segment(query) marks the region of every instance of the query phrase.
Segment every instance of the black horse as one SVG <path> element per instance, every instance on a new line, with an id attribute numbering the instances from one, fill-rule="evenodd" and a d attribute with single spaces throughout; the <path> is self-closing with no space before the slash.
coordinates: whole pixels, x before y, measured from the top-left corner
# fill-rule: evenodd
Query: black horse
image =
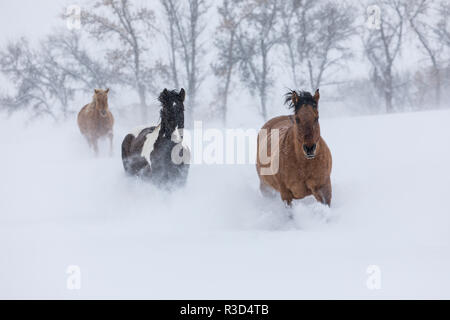
<path id="1" fill-rule="evenodd" d="M 185 184 L 188 175 L 189 167 L 189 159 L 190 153 L 188 148 L 182 145 L 184 124 L 184 105 L 185 93 L 184 88 L 179 92 L 164 89 L 161 93 L 158 99 L 162 105 L 160 113 L 161 123 L 157 126 L 139 128 L 132 133 L 127 134 L 122 143 L 122 158 L 124 169 L 128 174 L 150 180 L 158 185 L 168 187 Z"/>

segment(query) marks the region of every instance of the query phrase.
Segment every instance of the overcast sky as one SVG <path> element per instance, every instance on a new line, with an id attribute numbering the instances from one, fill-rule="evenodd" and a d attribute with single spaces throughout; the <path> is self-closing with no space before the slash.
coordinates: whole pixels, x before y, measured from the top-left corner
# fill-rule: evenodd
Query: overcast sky
<path id="1" fill-rule="evenodd" d="M 64 22 L 58 18 L 58 14 L 60 14 L 62 9 L 68 5 L 78 3 L 72 0 L 0 0 L 0 18 L 0 43 L 3 44 L 9 40 L 13 40 L 20 36 L 25 36 L 33 40 L 36 40 L 50 31 L 54 27 L 63 25 Z"/>

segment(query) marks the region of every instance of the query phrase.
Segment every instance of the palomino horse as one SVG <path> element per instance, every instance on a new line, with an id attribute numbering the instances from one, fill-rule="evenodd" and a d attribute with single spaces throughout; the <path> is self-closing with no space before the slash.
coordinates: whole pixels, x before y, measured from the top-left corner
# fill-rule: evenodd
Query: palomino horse
<path id="1" fill-rule="evenodd" d="M 332 190 L 330 178 L 332 163 L 331 153 L 327 145 L 320 135 L 318 104 L 320 96 L 318 88 L 313 96 L 308 92 L 302 92 L 291 91 L 286 96 L 286 101 L 294 110 L 294 114 L 289 116 L 279 116 L 268 121 L 262 128 L 258 136 L 257 163 L 257 170 L 260 180 L 260 188 L 263 195 L 269 195 L 273 189 L 279 192 L 283 201 L 290 206 L 293 199 L 299 199 L 312 195 L 320 202 L 330 206 L 332 195 Z"/>
<path id="2" fill-rule="evenodd" d="M 128 134 L 124 139 L 122 143 L 122 158 L 124 169 L 128 174 L 148 179 L 160 185 L 173 186 L 177 184 L 183 185 L 186 181 L 189 168 L 189 157 L 190 153 L 188 148 L 182 145 L 183 140 L 184 118 L 184 105 L 185 93 L 184 88 L 179 92 L 164 89 L 159 96 L 159 100 L 162 105 L 160 113 L 161 123 L 156 126 L 139 128 Z"/>
<path id="3" fill-rule="evenodd" d="M 103 90 L 95 88 L 92 102 L 84 106 L 80 111 L 78 115 L 78 125 L 81 132 L 86 138 L 90 147 L 92 147 L 96 155 L 98 154 L 98 139 L 105 136 L 108 136 L 110 143 L 110 155 L 113 151 L 113 132 L 114 118 L 108 107 L 108 95 L 109 89 Z"/>

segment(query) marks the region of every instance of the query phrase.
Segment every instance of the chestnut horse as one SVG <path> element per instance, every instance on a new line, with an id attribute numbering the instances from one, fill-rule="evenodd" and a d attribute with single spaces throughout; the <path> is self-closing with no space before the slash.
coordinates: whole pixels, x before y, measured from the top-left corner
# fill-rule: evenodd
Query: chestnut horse
<path id="1" fill-rule="evenodd" d="M 258 135 L 257 156 L 256 166 L 260 181 L 260 188 L 263 195 L 270 195 L 271 191 L 275 190 L 279 192 L 283 201 L 290 206 L 293 199 L 299 199 L 312 195 L 320 202 L 330 206 L 332 195 L 330 176 L 332 167 L 332 159 L 330 151 L 320 134 L 318 103 L 320 97 L 318 88 L 313 96 L 308 92 L 300 92 L 292 91 L 286 94 L 286 102 L 294 111 L 293 115 L 276 117 L 268 121 L 262 128 Z"/>
<path id="2" fill-rule="evenodd" d="M 105 136 L 109 137 L 110 145 L 110 153 L 112 156 L 113 148 L 113 132 L 114 118 L 108 107 L 108 95 L 109 89 L 103 90 L 99 89 L 95 89 L 92 102 L 84 106 L 80 111 L 78 115 L 78 125 L 81 132 L 86 138 L 90 147 L 92 147 L 96 155 L 98 154 L 98 139 Z"/>

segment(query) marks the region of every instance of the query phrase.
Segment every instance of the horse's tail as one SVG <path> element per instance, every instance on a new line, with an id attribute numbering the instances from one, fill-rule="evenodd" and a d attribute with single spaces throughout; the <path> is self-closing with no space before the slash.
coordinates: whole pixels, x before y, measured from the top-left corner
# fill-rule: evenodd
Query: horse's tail
<path id="1" fill-rule="evenodd" d="M 132 142 L 134 138 L 134 135 L 130 134 L 128 134 L 124 139 L 122 143 L 121 150 L 122 148 L 122 160 L 125 172 L 129 174 L 134 174 L 131 165 L 130 160 L 131 153 L 130 151 Z"/>

